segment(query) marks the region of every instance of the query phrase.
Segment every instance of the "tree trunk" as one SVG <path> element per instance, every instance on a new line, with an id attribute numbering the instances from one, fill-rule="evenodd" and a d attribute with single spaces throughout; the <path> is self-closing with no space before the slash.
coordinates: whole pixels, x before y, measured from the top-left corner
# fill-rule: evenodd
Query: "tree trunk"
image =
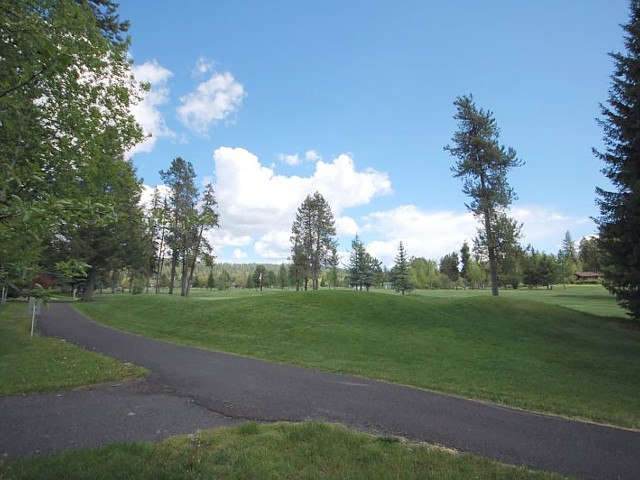
<path id="1" fill-rule="evenodd" d="M 492 212 L 489 208 L 486 208 L 483 213 L 485 226 L 485 231 L 489 260 L 492 296 L 499 296 L 498 283 L 497 264 L 495 240 L 491 224 Z M 484 179 L 482 179 L 483 189 L 484 187 Z"/>
<path id="2" fill-rule="evenodd" d="M 178 258 L 177 257 L 177 251 L 174 249 L 172 256 L 171 270 L 169 286 L 168 294 L 173 294 L 175 278 L 175 276 L 177 265 Z"/>
<path id="3" fill-rule="evenodd" d="M 188 296 L 188 283 L 189 285 L 188 264 L 189 265 L 187 252 L 186 251 L 184 257 L 183 255 L 182 266 L 181 291 L 181 296 Z"/>
<path id="4" fill-rule="evenodd" d="M 196 264 L 197 257 L 200 253 L 199 250 L 203 235 L 204 225 L 201 224 L 197 242 L 195 246 L 195 249 L 191 263 L 190 268 L 188 279 L 187 290 L 187 296 L 189 295 L 193 276 Z"/>
<path id="5" fill-rule="evenodd" d="M 498 284 L 497 265 L 497 261 L 495 253 L 495 247 L 488 247 L 489 258 L 490 270 L 491 283 L 492 293 L 493 296 L 499 296 Z"/>
<path id="6" fill-rule="evenodd" d="M 81 301 L 86 302 L 92 300 L 92 296 L 95 289 L 95 282 L 97 275 L 96 268 L 91 268 L 88 275 L 85 288 L 82 297 Z"/>

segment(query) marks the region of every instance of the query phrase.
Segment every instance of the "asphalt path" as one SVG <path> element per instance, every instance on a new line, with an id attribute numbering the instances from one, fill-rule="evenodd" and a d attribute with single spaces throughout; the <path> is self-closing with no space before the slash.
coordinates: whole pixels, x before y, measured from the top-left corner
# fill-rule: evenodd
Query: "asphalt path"
<path id="1" fill-rule="evenodd" d="M 91 321 L 66 304 L 54 304 L 41 316 L 40 331 L 45 335 L 62 338 L 88 349 L 148 368 L 151 372 L 146 382 L 79 390 L 66 394 L 0 398 L 0 455 L 19 456 L 127 440 L 152 441 L 169 435 L 251 420 L 263 422 L 316 420 L 337 422 L 366 431 L 404 436 L 409 439 L 437 444 L 501 461 L 583 478 L 606 479 L 640 479 L 640 432 L 546 416 L 388 383 L 294 367 L 158 341 L 116 330 Z"/>

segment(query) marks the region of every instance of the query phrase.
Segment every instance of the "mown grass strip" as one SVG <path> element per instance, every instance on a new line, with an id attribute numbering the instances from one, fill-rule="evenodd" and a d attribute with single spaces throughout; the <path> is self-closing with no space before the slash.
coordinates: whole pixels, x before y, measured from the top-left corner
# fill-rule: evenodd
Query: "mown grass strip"
<path id="1" fill-rule="evenodd" d="M 432 479 L 559 479 L 564 477 L 498 463 L 484 458 L 458 454 L 431 446 L 412 444 L 393 437 L 378 437 L 350 431 L 338 425 L 308 422 L 299 424 L 284 423 L 260 426 L 250 423 L 231 428 L 213 430 L 172 438 L 160 444 L 120 444 L 53 455 L 48 457 L 10 462 L 0 466 L 0 478 L 77 479 L 173 479 L 232 478 L 278 479 L 287 478 L 313 479 L 322 478 L 359 479 L 384 478 L 409 479 L 419 478 Z"/>
<path id="2" fill-rule="evenodd" d="M 37 335 L 30 339 L 30 326 L 31 318 L 27 311 L 27 303 L 12 302 L 0 306 L 0 395 L 4 396 L 9 395 L 67 390 L 77 387 L 107 382 L 122 381 L 141 377 L 146 374 L 146 370 L 136 366 L 119 362 L 113 359 L 93 353 L 59 340 L 46 338 Z"/>
<path id="3" fill-rule="evenodd" d="M 206 301 L 165 295 L 125 296 L 78 306 L 81 310 L 97 320 L 121 329 L 160 339 L 285 363 L 385 380 L 526 409 L 633 428 L 640 428 L 640 334 L 620 327 L 617 320 L 594 316 L 549 304 L 518 299 L 481 297 L 440 298 L 408 297 L 349 291 L 322 291 L 317 292 L 253 295 L 226 301 Z"/>

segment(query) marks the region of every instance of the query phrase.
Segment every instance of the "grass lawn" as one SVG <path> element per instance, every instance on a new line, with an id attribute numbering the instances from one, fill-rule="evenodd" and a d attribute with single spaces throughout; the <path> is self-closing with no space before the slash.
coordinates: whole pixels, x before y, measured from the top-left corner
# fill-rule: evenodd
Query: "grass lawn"
<path id="1" fill-rule="evenodd" d="M 236 427 L 214 430 L 172 438 L 160 444 L 119 444 L 93 449 L 73 451 L 42 458 L 0 464 L 0 478 L 78 479 L 182 479 L 222 478 L 269 479 L 292 478 L 332 478 L 355 479 L 385 478 L 474 479 L 481 478 L 504 479 L 551 479 L 559 476 L 501 464 L 483 458 L 458 454 L 429 446 L 405 443 L 394 437 L 376 437 L 350 431 L 340 426 L 317 423 L 257 425 L 253 422 Z"/>
<path id="2" fill-rule="evenodd" d="M 119 362 L 113 359 L 90 352 L 59 340 L 40 337 L 36 334 L 32 341 L 30 337 L 31 318 L 27 311 L 27 303 L 11 302 L 0 306 L 0 395 L 13 395 L 17 394 L 66 390 L 80 386 L 138 378 L 146 374 L 145 370 L 136 366 Z"/>
<path id="3" fill-rule="evenodd" d="M 163 295 L 118 296 L 88 304 L 77 304 L 79 309 L 97 320 L 115 327 L 151 337 L 291 364 L 385 380 L 526 409 L 640 429 L 640 333 L 620 326 L 623 319 L 591 315 L 568 307 L 576 303 L 584 310 L 620 313 L 601 287 L 583 287 L 572 291 L 574 296 L 561 298 L 562 290 L 509 292 L 499 298 L 492 298 L 485 292 L 444 291 L 407 296 L 348 291 L 244 293 L 219 295 L 199 292 L 192 298 Z"/>

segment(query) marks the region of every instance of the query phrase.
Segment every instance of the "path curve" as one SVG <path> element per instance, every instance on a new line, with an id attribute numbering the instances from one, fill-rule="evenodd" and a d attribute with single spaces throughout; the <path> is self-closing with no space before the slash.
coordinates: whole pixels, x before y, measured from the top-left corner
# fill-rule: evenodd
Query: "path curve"
<path id="1" fill-rule="evenodd" d="M 271 421 L 291 421 L 314 420 L 337 422 L 364 430 L 403 436 L 409 439 L 437 444 L 501 461 L 583 478 L 606 479 L 610 478 L 633 479 L 640 478 L 640 432 L 632 431 L 521 411 L 388 383 L 300 368 L 210 351 L 154 340 L 113 329 L 89 320 L 67 304 L 53 304 L 42 316 L 40 328 L 44 335 L 62 338 L 88 349 L 148 368 L 151 372 L 147 382 L 158 395 L 189 400 L 194 408 L 206 410 L 204 422 L 224 424 L 242 420 Z M 10 397 L 0 400 L 0 454 L 2 450 L 3 425 L 15 399 L 31 397 Z M 44 423 L 51 414 L 43 404 L 38 413 Z M 159 421 L 150 416 L 149 422 Z M 142 391 L 137 397 L 144 400 Z M 208 423 L 198 428 L 209 428 Z"/>

